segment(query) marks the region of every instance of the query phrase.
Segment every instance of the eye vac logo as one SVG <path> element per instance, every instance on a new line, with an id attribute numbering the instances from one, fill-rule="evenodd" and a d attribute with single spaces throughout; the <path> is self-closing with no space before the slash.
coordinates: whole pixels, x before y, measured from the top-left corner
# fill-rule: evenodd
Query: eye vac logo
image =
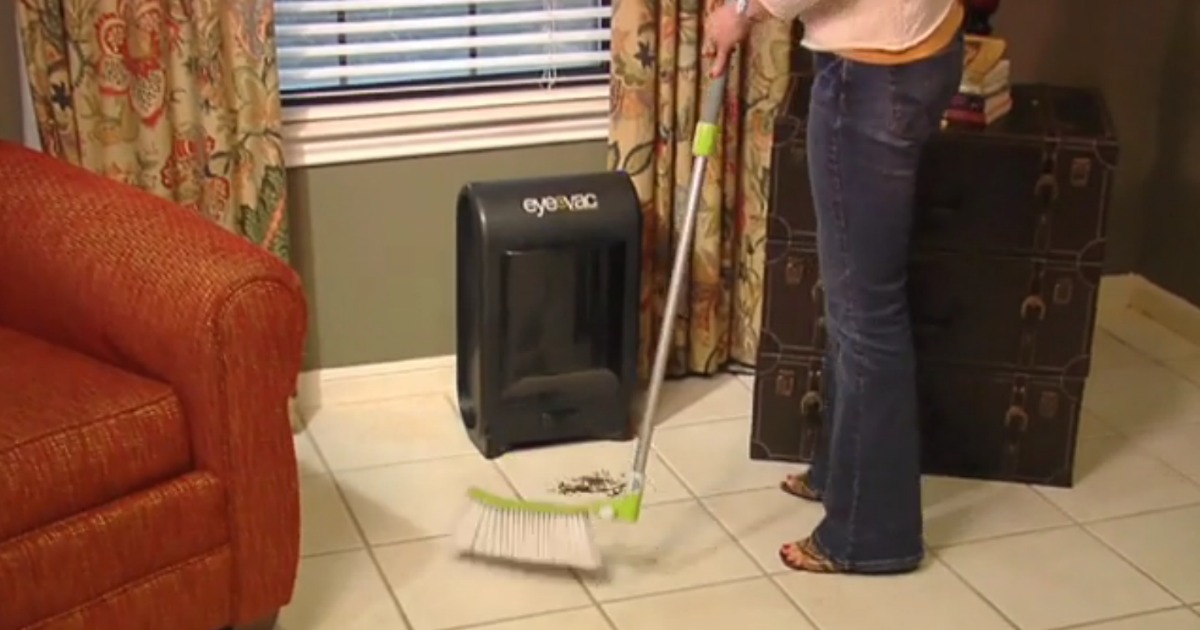
<path id="1" fill-rule="evenodd" d="M 560 195 L 537 197 L 527 197 L 522 200 L 522 206 L 525 212 L 538 218 L 561 211 L 568 212 L 590 211 L 599 209 L 598 195 L 584 192 L 565 195 Z"/>

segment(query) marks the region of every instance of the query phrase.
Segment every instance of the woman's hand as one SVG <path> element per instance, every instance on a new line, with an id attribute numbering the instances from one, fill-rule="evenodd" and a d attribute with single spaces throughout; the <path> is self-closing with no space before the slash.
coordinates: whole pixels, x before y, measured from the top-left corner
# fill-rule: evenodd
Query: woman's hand
<path id="1" fill-rule="evenodd" d="M 752 15 L 761 11 L 761 6 L 755 0 L 751 0 L 748 15 L 738 13 L 733 3 L 726 2 L 710 14 L 706 20 L 704 29 L 706 55 L 713 57 L 709 75 L 714 78 L 721 76 L 727 71 L 732 52 L 749 35 L 752 19 Z"/>

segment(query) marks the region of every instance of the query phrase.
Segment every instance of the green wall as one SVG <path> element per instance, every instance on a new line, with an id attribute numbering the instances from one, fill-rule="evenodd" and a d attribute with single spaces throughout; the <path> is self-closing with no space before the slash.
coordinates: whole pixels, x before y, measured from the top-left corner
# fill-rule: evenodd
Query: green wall
<path id="1" fill-rule="evenodd" d="M 1007 38 L 1016 80 L 1099 87 L 1103 92 L 1117 128 L 1121 145 L 1120 165 L 1109 214 L 1108 269 L 1109 273 L 1144 272 L 1139 266 L 1143 250 L 1154 245 L 1144 241 L 1150 220 L 1154 170 L 1160 158 L 1160 122 L 1164 114 L 1158 105 L 1164 88 L 1175 89 L 1164 83 L 1165 63 L 1173 23 L 1177 20 L 1181 5 L 1195 4 L 1198 0 L 1003 0 L 995 21 L 998 33 Z M 1186 297 L 1200 305 L 1200 291 Z"/>
<path id="2" fill-rule="evenodd" d="M 1162 144 L 1155 170 L 1152 203 L 1147 206 L 1146 228 L 1137 269 L 1166 289 L 1200 305 L 1200 114 L 1200 68 L 1195 64 L 1200 58 L 1200 1 L 1182 0 L 1168 37 L 1169 48 L 1162 81 L 1157 94 L 1162 113 L 1157 119 Z"/>
<path id="3" fill-rule="evenodd" d="M 309 340 L 308 366 L 329 367 L 390 361 L 453 353 L 454 345 L 454 253 L 455 205 L 459 190 L 467 182 L 589 172 L 605 168 L 604 142 L 593 142 L 291 170 L 289 183 L 293 237 L 293 257 L 308 286 L 313 332 Z"/>
<path id="4" fill-rule="evenodd" d="M 17 42 L 15 26 L 15 4 L 10 4 L 6 8 L 0 9 L 0 139 L 19 141 L 22 137 L 22 116 L 19 85 Z"/>
<path id="5" fill-rule="evenodd" d="M 290 184 L 294 258 L 309 290 L 312 326 L 307 366 L 328 368 L 452 353 L 453 349 L 453 215 L 456 193 L 465 182 L 593 171 L 604 167 L 604 143 L 591 142 L 521 149 L 291 170 Z M 995 24 L 1009 42 L 1017 80 L 1100 86 L 1108 98 L 1122 141 L 1121 165 L 1110 217 L 1109 272 L 1138 272 L 1200 305 L 1200 123 L 1194 113 L 1200 103 L 1200 70 L 1191 62 L 1200 57 L 1200 19 L 1197 0 L 1005 0 Z M 19 139 L 21 128 L 11 10 L 0 11 L 0 137 Z"/>

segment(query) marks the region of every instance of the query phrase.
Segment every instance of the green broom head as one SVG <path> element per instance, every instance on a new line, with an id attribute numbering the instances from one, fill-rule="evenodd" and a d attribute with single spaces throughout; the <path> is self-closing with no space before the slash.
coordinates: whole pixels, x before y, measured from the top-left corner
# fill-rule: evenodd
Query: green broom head
<path id="1" fill-rule="evenodd" d="M 478 488 L 468 489 L 469 505 L 455 536 L 457 546 L 462 553 L 521 563 L 572 567 L 587 570 L 595 570 L 601 567 L 601 555 L 593 537 L 592 517 L 631 523 L 638 521 L 642 502 L 641 483 L 630 483 L 626 493 L 611 499 L 585 504 L 568 504 L 540 501 L 529 501 L 500 496 Z"/>
<path id="2" fill-rule="evenodd" d="M 605 520 L 614 520 L 633 523 L 639 521 L 643 495 L 641 491 L 628 491 L 614 498 L 590 503 L 577 504 L 559 503 L 544 501 L 529 501 L 497 495 L 478 488 L 469 488 L 467 497 L 473 502 L 494 510 L 522 512 L 554 516 L 596 516 Z"/>

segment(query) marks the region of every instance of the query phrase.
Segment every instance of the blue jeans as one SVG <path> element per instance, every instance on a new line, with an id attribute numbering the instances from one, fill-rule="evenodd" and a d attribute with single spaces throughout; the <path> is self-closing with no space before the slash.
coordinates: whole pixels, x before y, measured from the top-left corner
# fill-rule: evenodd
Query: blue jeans
<path id="1" fill-rule="evenodd" d="M 962 71 L 962 41 L 957 41 L 933 58 L 898 66 L 869 65 L 818 52 L 808 125 L 809 167 L 817 218 L 820 273 L 824 294 L 828 346 L 825 367 L 825 435 L 810 472 L 810 485 L 821 494 L 826 514 L 814 533 L 815 545 L 841 570 L 864 573 L 900 572 L 915 568 L 923 559 L 920 475 L 920 445 L 916 396 L 915 359 L 907 293 L 907 270 L 915 208 L 916 173 L 923 148 L 939 128 L 941 117 L 958 88 Z"/>

